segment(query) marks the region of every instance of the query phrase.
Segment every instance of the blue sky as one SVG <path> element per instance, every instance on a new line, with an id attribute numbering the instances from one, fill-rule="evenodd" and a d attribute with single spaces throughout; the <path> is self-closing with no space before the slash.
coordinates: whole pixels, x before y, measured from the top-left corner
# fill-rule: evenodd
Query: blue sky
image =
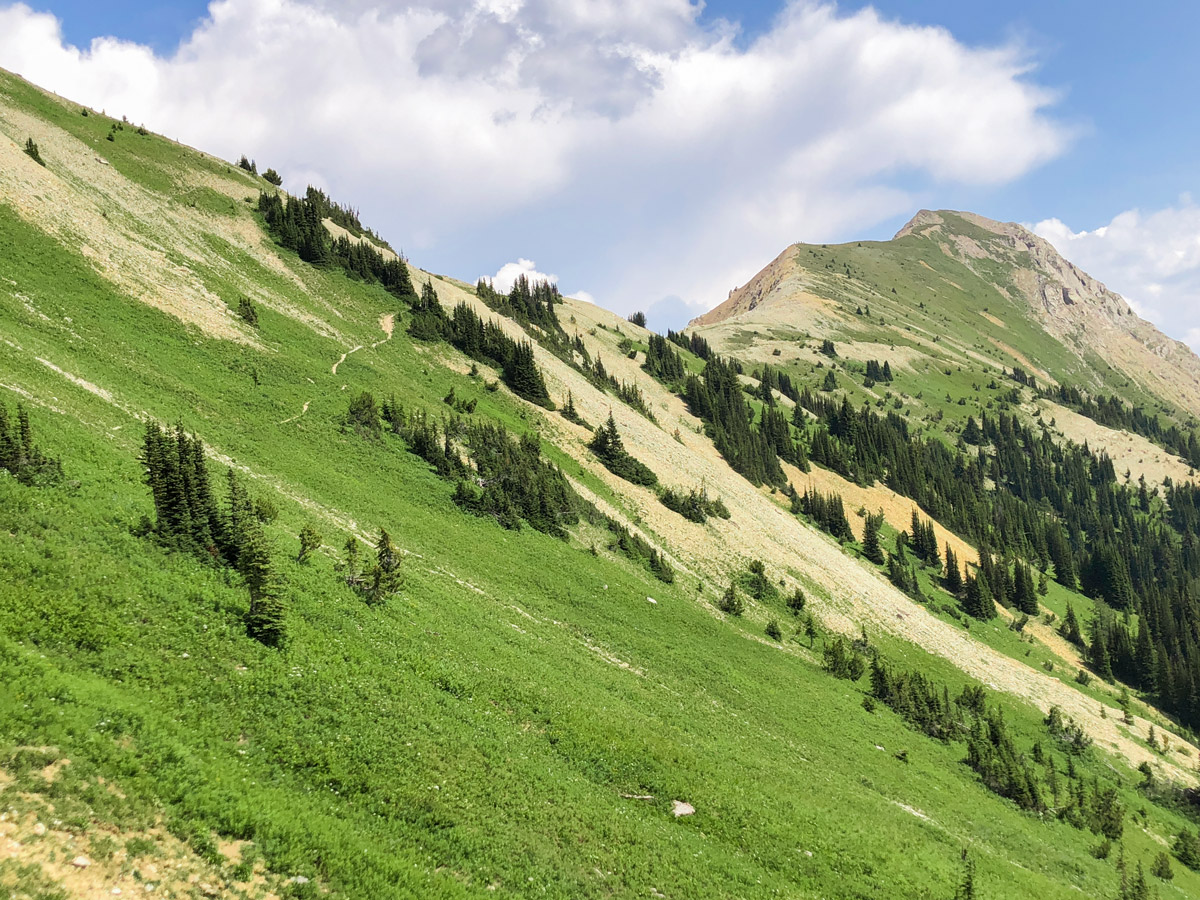
<path id="1" fill-rule="evenodd" d="M 969 209 L 991 217 L 1030 223 L 1173 335 L 1200 347 L 1200 213 L 1195 204 L 1200 123 L 1193 94 L 1200 81 L 1200 4 L 1085 2 L 981 4 L 936 0 L 825 4 L 712 1 L 695 17 L 686 0 L 426 1 L 227 0 L 213 22 L 205 2 L 52 2 L 29 4 L 58 20 L 62 34 L 52 41 L 27 8 L 8 11 L 54 49 L 33 57 L 32 40 L 0 39 L 0 65 L 97 106 L 129 108 L 131 117 L 224 156 L 245 152 L 279 168 L 292 188 L 311 179 L 355 206 L 419 264 L 465 278 L 521 269 L 558 274 L 561 286 L 622 311 L 650 307 L 665 327 L 713 305 L 791 242 L 889 237 L 919 206 Z M 311 76 L 289 68 L 286 43 L 306 29 L 328 48 L 309 109 L 288 91 Z M 367 126 L 341 121 L 318 96 L 329 84 L 363 97 Z M 250 67 L 241 85 L 270 101 L 256 106 L 233 81 L 209 76 L 243 63 Z M 122 51 L 68 53 L 106 36 L 120 39 Z M 646 110 L 658 104 L 660 121 L 685 108 L 674 128 L 657 131 Z M 505 53 L 529 33 L 537 36 L 514 63 Z M 767 93 L 752 96 L 755 115 L 745 114 L 747 84 Z M 737 34 L 720 43 L 721 20 L 737 24 Z M 326 136 L 335 124 L 346 130 L 342 143 Z M 629 58 L 609 52 L 616 45 L 636 47 Z M 341 64 L 359 53 L 374 66 Z"/>

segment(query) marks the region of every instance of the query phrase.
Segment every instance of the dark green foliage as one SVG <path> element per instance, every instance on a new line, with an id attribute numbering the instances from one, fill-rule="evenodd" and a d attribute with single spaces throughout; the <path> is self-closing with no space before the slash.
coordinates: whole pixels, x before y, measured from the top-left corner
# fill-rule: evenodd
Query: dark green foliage
<path id="1" fill-rule="evenodd" d="M 674 583 L 675 578 L 673 569 L 663 555 L 648 542 L 611 517 L 605 516 L 605 524 L 614 537 L 608 548 L 617 551 L 632 561 L 646 566 L 653 575 L 661 581 L 668 584 Z"/>
<path id="2" fill-rule="evenodd" d="M 834 371 L 830 369 L 825 376 L 821 387 L 821 391 L 826 392 L 831 392 L 837 390 L 838 385 L 836 375 Z"/>
<path id="3" fill-rule="evenodd" d="M 776 641 L 782 641 L 782 633 L 778 621 L 774 618 L 770 618 L 765 629 L 766 635 Z"/>
<path id="4" fill-rule="evenodd" d="M 1119 840 L 1123 829 L 1124 810 L 1115 787 L 1093 780 L 1088 784 L 1077 774 L 1073 762 L 1068 763 L 1066 801 L 1059 804 L 1059 775 L 1052 758 L 1036 743 L 1028 758 L 1016 748 L 999 707 L 989 706 L 985 689 L 979 685 L 965 687 L 957 699 L 951 700 L 947 687 L 939 687 L 919 672 L 896 672 L 876 657 L 871 666 L 871 695 L 905 718 L 914 727 L 941 741 L 966 740 L 967 748 L 966 764 L 978 773 L 983 784 L 993 792 L 1012 800 L 1023 809 L 1043 813 L 1053 801 L 1058 816 L 1078 828 L 1088 828 L 1112 841 Z M 1052 711 L 1046 723 L 1056 737 L 1068 744 L 1073 755 L 1083 754 L 1087 744 L 1076 745 L 1075 724 Z M 1039 767 L 1045 770 L 1044 778 L 1038 772 Z"/>
<path id="5" fill-rule="evenodd" d="M 767 576 L 764 563 L 757 559 L 750 562 L 747 569 L 738 579 L 739 584 L 746 593 L 760 603 L 773 603 L 778 599 L 779 593 L 777 588 Z"/>
<path id="6" fill-rule="evenodd" d="M 371 393 L 363 391 L 351 400 L 347 413 L 343 422 L 343 426 L 366 438 L 378 438 L 381 433 L 381 418 L 380 409 Z"/>
<path id="7" fill-rule="evenodd" d="M 1151 867 L 1150 871 L 1151 875 L 1165 881 L 1171 881 L 1174 877 L 1174 873 L 1170 861 L 1170 857 L 1166 851 L 1160 851 Z"/>
<path id="8" fill-rule="evenodd" d="M 588 445 L 591 450 L 610 471 L 631 483 L 644 486 L 655 486 L 658 481 L 657 476 L 649 468 L 629 454 L 625 449 L 611 411 L 606 423 L 596 428 L 592 441 Z"/>
<path id="9" fill-rule="evenodd" d="M 16 406 L 16 422 L 11 422 L 6 404 L 0 401 L 0 470 L 6 471 L 24 485 L 45 485 L 60 482 L 63 474 L 60 461 L 45 454 L 43 450 L 34 443 L 32 426 L 26 409 L 20 402 Z"/>
<path id="10" fill-rule="evenodd" d="M 879 535 L 880 527 L 882 523 L 882 514 L 873 515 L 869 513 L 865 518 L 863 543 L 863 555 L 871 562 L 877 565 L 882 565 L 885 561 Z"/>
<path id="11" fill-rule="evenodd" d="M 244 170 L 253 174 L 257 174 L 257 163 L 249 159 L 243 154 L 238 161 L 237 165 Z"/>
<path id="12" fill-rule="evenodd" d="M 259 324 L 258 312 L 254 304 L 248 297 L 243 296 L 239 298 L 237 310 L 238 314 L 246 323 L 252 327 L 257 328 Z"/>
<path id="13" fill-rule="evenodd" d="M 372 232 L 363 228 L 355 212 L 333 202 L 321 191 L 310 186 L 304 198 L 288 196 L 286 203 L 276 193 L 260 193 L 258 207 L 272 236 L 285 248 L 295 251 L 305 261 L 317 266 L 336 265 L 343 269 L 349 277 L 381 285 L 394 296 L 407 299 L 415 295 L 406 263 L 398 257 L 387 258 L 371 243 L 365 240 L 352 241 L 345 236 L 332 240 L 323 220 L 328 218 L 358 237 Z"/>
<path id="14" fill-rule="evenodd" d="M 793 497 L 793 511 L 802 513 L 816 523 L 820 528 L 839 540 L 852 541 L 854 537 L 845 513 L 842 497 L 835 493 L 824 495 L 814 489 L 807 489 L 803 496 Z"/>
<path id="15" fill-rule="evenodd" d="M 801 588 L 796 587 L 792 594 L 787 598 L 787 605 L 792 614 L 798 616 L 803 610 L 806 604 L 806 596 Z"/>
<path id="16" fill-rule="evenodd" d="M 503 375 L 505 383 L 517 395 L 547 409 L 553 409 L 554 405 L 551 400 L 541 372 L 536 364 L 532 343 L 522 340 L 514 345 L 504 362 Z"/>
<path id="17" fill-rule="evenodd" d="M 1194 431 L 1182 429 L 1174 424 L 1163 425 L 1157 414 L 1147 413 L 1142 407 L 1128 405 L 1120 398 L 1114 395 L 1089 396 L 1072 386 L 1059 384 L 1040 391 L 1040 395 L 1048 398 L 1110 428 L 1130 431 L 1143 436 L 1186 461 L 1193 467 L 1200 466 L 1200 444 Z"/>
<path id="18" fill-rule="evenodd" d="M 1200 832 L 1193 830 L 1189 830 L 1185 828 L 1176 836 L 1172 849 L 1178 861 L 1193 871 L 1200 871 Z"/>
<path id="19" fill-rule="evenodd" d="M 893 380 L 893 376 L 890 364 L 886 361 L 882 363 L 876 360 L 871 360 L 866 363 L 866 369 L 865 376 L 867 380 L 874 382 L 889 383 Z"/>
<path id="20" fill-rule="evenodd" d="M 1069 717 L 1065 716 L 1059 706 L 1052 706 L 1044 722 L 1050 734 L 1054 738 L 1072 754 L 1081 754 L 1091 746 L 1092 742 L 1083 729 Z"/>
<path id="21" fill-rule="evenodd" d="M 534 325 L 545 334 L 566 339 L 554 307 L 562 302 L 562 297 L 556 285 L 548 280 L 542 279 L 532 283 L 522 274 L 516 278 L 508 295 L 497 293 L 488 281 L 481 279 L 476 286 L 476 293 L 490 308 L 524 325 Z"/>
<path id="22" fill-rule="evenodd" d="M 560 414 L 567 420 L 577 425 L 590 429 L 591 427 L 580 415 L 575 406 L 573 398 L 573 394 L 569 391 L 567 401 L 560 410 Z"/>
<path id="23" fill-rule="evenodd" d="M 963 591 L 964 587 L 962 572 L 957 557 L 948 542 L 945 549 L 945 571 L 943 583 L 947 591 L 956 597 Z"/>
<path id="24" fill-rule="evenodd" d="M 364 597 L 369 605 L 379 605 L 384 603 L 393 595 L 399 591 L 403 584 L 403 574 L 400 568 L 401 558 L 386 529 L 381 529 L 376 546 L 376 562 L 366 582 Z"/>
<path id="25" fill-rule="evenodd" d="M 686 335 L 682 333 L 668 330 L 667 336 L 668 340 L 689 351 L 699 358 L 706 361 L 712 358 L 713 352 L 706 339 L 696 334 Z"/>
<path id="26" fill-rule="evenodd" d="M 454 418 L 439 424 L 423 410 L 407 412 L 392 398 L 382 404 L 382 417 L 395 435 L 403 439 L 409 450 L 429 463 L 441 477 L 457 483 L 452 500 L 461 508 L 478 516 L 494 518 L 502 527 L 517 530 L 523 521 L 535 530 L 565 538 L 569 527 L 577 523 L 584 504 L 556 465 L 542 457 L 538 436 L 528 433 L 516 438 L 501 425 Z M 467 459 L 462 458 L 458 446 L 465 448 Z"/>
<path id="27" fill-rule="evenodd" d="M 646 317 L 644 312 L 640 311 L 636 311 L 628 316 L 628 320 L 633 324 L 646 329 Z"/>
<path id="28" fill-rule="evenodd" d="M 862 653 L 849 641 L 844 637 L 839 635 L 825 643 L 823 651 L 823 666 L 831 674 L 838 678 L 854 681 L 858 681 L 866 670 L 866 662 Z"/>
<path id="29" fill-rule="evenodd" d="M 276 186 L 280 186 L 283 180 L 281 175 L 280 175 L 272 168 L 268 168 L 261 176 L 269 183 Z"/>
<path id="30" fill-rule="evenodd" d="M 717 604 L 719 610 L 731 616 L 739 617 L 743 615 L 745 610 L 745 602 L 738 592 L 735 584 L 732 581 Z"/>
<path id="31" fill-rule="evenodd" d="M 301 529 L 299 535 L 300 548 L 297 558 L 297 562 L 303 564 L 308 561 L 312 553 L 318 550 L 322 546 L 323 537 L 311 523 L 306 523 Z"/>
<path id="32" fill-rule="evenodd" d="M 463 302 L 454 308 L 450 321 L 437 327 L 451 344 L 470 358 L 502 368 L 504 381 L 512 391 L 522 398 L 548 409 L 554 408 L 540 370 L 536 364 L 532 345 L 527 341 L 518 342 L 509 337 L 495 321 L 484 322 L 477 313 Z M 432 315 L 432 307 L 423 302 L 421 310 Z"/>
<path id="33" fill-rule="evenodd" d="M 657 334 L 650 334 L 646 358 L 642 368 L 656 378 L 669 385 L 676 385 L 684 379 L 686 371 L 683 361 L 679 354 L 666 339 Z"/>
<path id="34" fill-rule="evenodd" d="M 665 487 L 659 495 L 660 502 L 690 521 L 702 524 L 711 516 L 730 519 L 730 512 L 720 498 L 712 499 L 708 497 L 706 488 L 694 489 L 686 493 Z"/>
<path id="35" fill-rule="evenodd" d="M 45 163 L 41 157 L 38 146 L 31 137 L 28 138 L 23 152 L 40 165 L 45 166 Z"/>
<path id="36" fill-rule="evenodd" d="M 691 412 L 705 422 L 706 430 L 716 447 L 731 467 L 756 485 L 766 483 L 782 486 L 785 482 L 775 445 L 780 439 L 773 429 L 779 416 L 768 417 L 769 406 L 764 409 L 765 428 L 752 428 L 753 415 L 743 393 L 736 371 L 730 363 L 716 356 L 708 360 L 703 376 L 687 375 L 683 396 Z M 786 435 L 786 420 L 782 421 Z"/>
<path id="37" fill-rule="evenodd" d="M 986 582 L 974 574 L 968 574 L 964 580 L 962 607 L 966 613 L 974 618 L 985 621 L 995 618 L 997 614 L 991 593 Z"/>
<path id="38" fill-rule="evenodd" d="M 820 352 L 830 358 L 836 358 L 838 354 L 837 353 L 833 341 L 828 339 L 824 339 L 821 345 Z"/>
<path id="39" fill-rule="evenodd" d="M 286 641 L 286 607 L 262 520 L 271 516 L 260 516 L 234 469 L 227 470 L 228 495 L 226 512 L 220 512 L 211 488 L 201 440 L 186 433 L 180 423 L 173 431 L 165 431 L 153 422 L 147 424 L 141 457 L 155 509 L 155 520 L 146 527 L 163 545 L 190 553 L 218 565 L 230 565 L 242 576 L 250 595 L 250 606 L 244 618 L 248 634 L 268 646 L 281 647 Z M 261 509 L 275 508 L 269 498 L 258 501 Z"/>
<path id="40" fill-rule="evenodd" d="M 286 608 L 282 595 L 282 585 L 274 566 L 271 551 L 260 524 L 251 518 L 245 525 L 241 535 L 238 556 L 238 568 L 244 579 L 250 595 L 250 605 L 243 618 L 248 636 L 269 647 L 282 648 L 287 641 Z"/>
<path id="41" fill-rule="evenodd" d="M 247 538 L 242 519 L 252 517 L 252 507 L 232 469 L 229 470 L 230 492 L 230 511 L 228 516 L 221 515 L 211 488 L 202 444 L 198 438 L 188 435 L 180 423 L 173 431 L 165 431 L 152 421 L 146 426 L 141 459 L 146 471 L 146 482 L 150 488 L 156 516 L 149 530 L 167 547 L 191 552 L 204 559 L 237 565 L 239 556 Z"/>

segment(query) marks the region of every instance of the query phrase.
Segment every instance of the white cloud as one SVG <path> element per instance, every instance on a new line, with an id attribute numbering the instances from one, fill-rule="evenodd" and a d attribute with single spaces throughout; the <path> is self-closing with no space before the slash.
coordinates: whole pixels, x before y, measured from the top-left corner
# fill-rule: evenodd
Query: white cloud
<path id="1" fill-rule="evenodd" d="M 969 48 L 941 29 L 900 25 L 869 9 L 845 15 L 829 4 L 791 0 L 764 34 L 740 48 L 731 23 L 701 24 L 701 3 L 690 0 L 350 0 L 218 0 L 192 35 L 168 58 L 131 43 L 103 38 L 82 49 L 64 45 L 57 21 L 22 4 L 0 8 L 0 64 L 39 84 L 231 159 L 244 152 L 280 171 L 291 188 L 315 177 L 393 242 L 454 273 L 476 270 L 479 258 L 523 251 L 555 259 L 569 281 L 588 284 L 604 302 L 629 310 L 651 297 L 678 296 L 693 309 L 713 305 L 791 241 L 840 235 L 915 208 L 913 182 L 1004 183 L 1063 151 L 1071 133 L 1045 113 L 1055 96 L 1028 80 L 1029 64 L 1019 47 Z"/>
<path id="2" fill-rule="evenodd" d="M 1152 321 L 1169 334 L 1181 336 L 1194 349 L 1200 350 L 1200 207 L 1186 194 L 1173 206 L 1147 213 L 1135 209 L 1120 213 L 1107 224 L 1092 230 L 1074 231 L 1059 219 L 1049 219 L 1032 226 L 1035 232 L 1048 240 L 1066 257 L 1128 300 L 1138 314 Z"/>
<path id="3" fill-rule="evenodd" d="M 496 291 L 506 294 L 510 292 L 518 277 L 524 275 L 532 283 L 539 281 L 546 281 L 557 284 L 559 278 L 555 275 L 538 272 L 535 261 L 528 259 L 520 258 L 515 262 L 510 262 L 503 265 L 494 276 L 482 276 L 489 280 Z"/>

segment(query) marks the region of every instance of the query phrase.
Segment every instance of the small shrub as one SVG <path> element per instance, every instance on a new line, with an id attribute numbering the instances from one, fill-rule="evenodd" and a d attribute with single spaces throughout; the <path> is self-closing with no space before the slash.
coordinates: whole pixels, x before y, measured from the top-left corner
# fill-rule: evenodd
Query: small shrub
<path id="1" fill-rule="evenodd" d="M 768 622 L 765 629 L 766 635 L 776 641 L 782 641 L 782 633 L 779 624 L 775 618 L 771 618 Z"/>
<path id="2" fill-rule="evenodd" d="M 45 167 L 45 163 L 41 157 L 38 145 L 34 142 L 32 138 L 28 138 L 24 150 L 26 154 L 37 163 Z"/>

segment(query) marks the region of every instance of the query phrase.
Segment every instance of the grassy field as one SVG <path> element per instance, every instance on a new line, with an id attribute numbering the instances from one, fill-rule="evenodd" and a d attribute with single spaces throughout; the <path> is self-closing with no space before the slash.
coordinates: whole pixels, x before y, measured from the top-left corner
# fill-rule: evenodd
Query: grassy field
<path id="1" fill-rule="evenodd" d="M 767 612 L 784 624 L 783 643 L 764 637 L 760 615 L 729 619 L 698 600 L 693 579 L 667 586 L 609 550 L 591 525 L 562 540 L 465 515 L 451 500 L 453 488 L 391 436 L 371 442 L 340 427 L 351 396 L 363 390 L 440 413 L 447 392 L 478 401 L 477 415 L 520 433 L 543 423 L 531 406 L 464 374 L 460 356 L 411 342 L 401 305 L 381 289 L 308 267 L 281 250 L 277 269 L 213 235 L 208 259 L 186 259 L 192 273 L 232 306 L 250 281 L 265 295 L 255 346 L 217 339 L 121 292 L 74 247 L 47 234 L 0 200 L 0 403 L 26 402 L 38 443 L 64 463 L 63 483 L 34 489 L 0 474 L 0 752 L 3 803 L 15 811 L 50 803 L 60 828 L 99 856 L 103 840 L 129 843 L 166 829 L 212 867 L 224 891 L 310 897 L 954 897 L 968 851 L 982 898 L 1106 896 L 1117 890 L 1116 853 L 1096 859 L 1097 835 L 1021 811 L 987 790 L 964 762 L 964 745 L 926 739 L 888 709 L 864 710 L 866 685 L 833 678 L 781 602 Z M 138 536 L 138 522 L 153 511 L 138 459 L 144 416 L 195 431 L 216 455 L 246 472 L 252 493 L 274 500 L 280 515 L 265 529 L 285 579 L 291 642 L 279 652 L 245 636 L 246 591 L 236 576 Z M 110 143 L 111 120 L 61 105 L 5 76 L 0 84 L 10 101 L 100 147 L 120 173 L 168 203 L 192 167 L 223 176 L 227 167 L 126 125 Z M 1138 793 L 1139 775 L 1097 747 L 1076 762 L 1085 773 L 1117 782 L 1125 808 L 1124 856 L 1147 866 L 1186 821 Z M 367 607 L 334 569 L 348 535 L 372 536 L 385 526 L 405 552 L 403 592 L 384 607 Z M 950 662 L 880 633 L 870 643 L 896 665 L 921 670 L 956 692 L 968 681 Z M 1008 696 L 999 700 L 1022 748 L 1047 739 L 1040 711 Z M 602 498 L 623 502 L 569 452 L 544 441 L 545 453 Z M 196 200 L 201 212 L 254 224 L 249 208 L 216 195 Z M 1200 877 L 1176 864 L 1174 881 L 1157 883 L 1162 897 L 1200 895 Z M 309 522 L 324 534 L 324 548 L 306 565 L 295 562 L 300 527 Z M 219 852 L 229 840 L 247 841 L 265 881 Z M 394 338 L 383 343 L 380 315 L 398 314 Z M 32 895 L 41 878 L 2 870 Z M 332 335 L 310 326 L 304 315 L 333 322 Z M 693 805 L 694 815 L 675 816 L 675 800 Z"/>

